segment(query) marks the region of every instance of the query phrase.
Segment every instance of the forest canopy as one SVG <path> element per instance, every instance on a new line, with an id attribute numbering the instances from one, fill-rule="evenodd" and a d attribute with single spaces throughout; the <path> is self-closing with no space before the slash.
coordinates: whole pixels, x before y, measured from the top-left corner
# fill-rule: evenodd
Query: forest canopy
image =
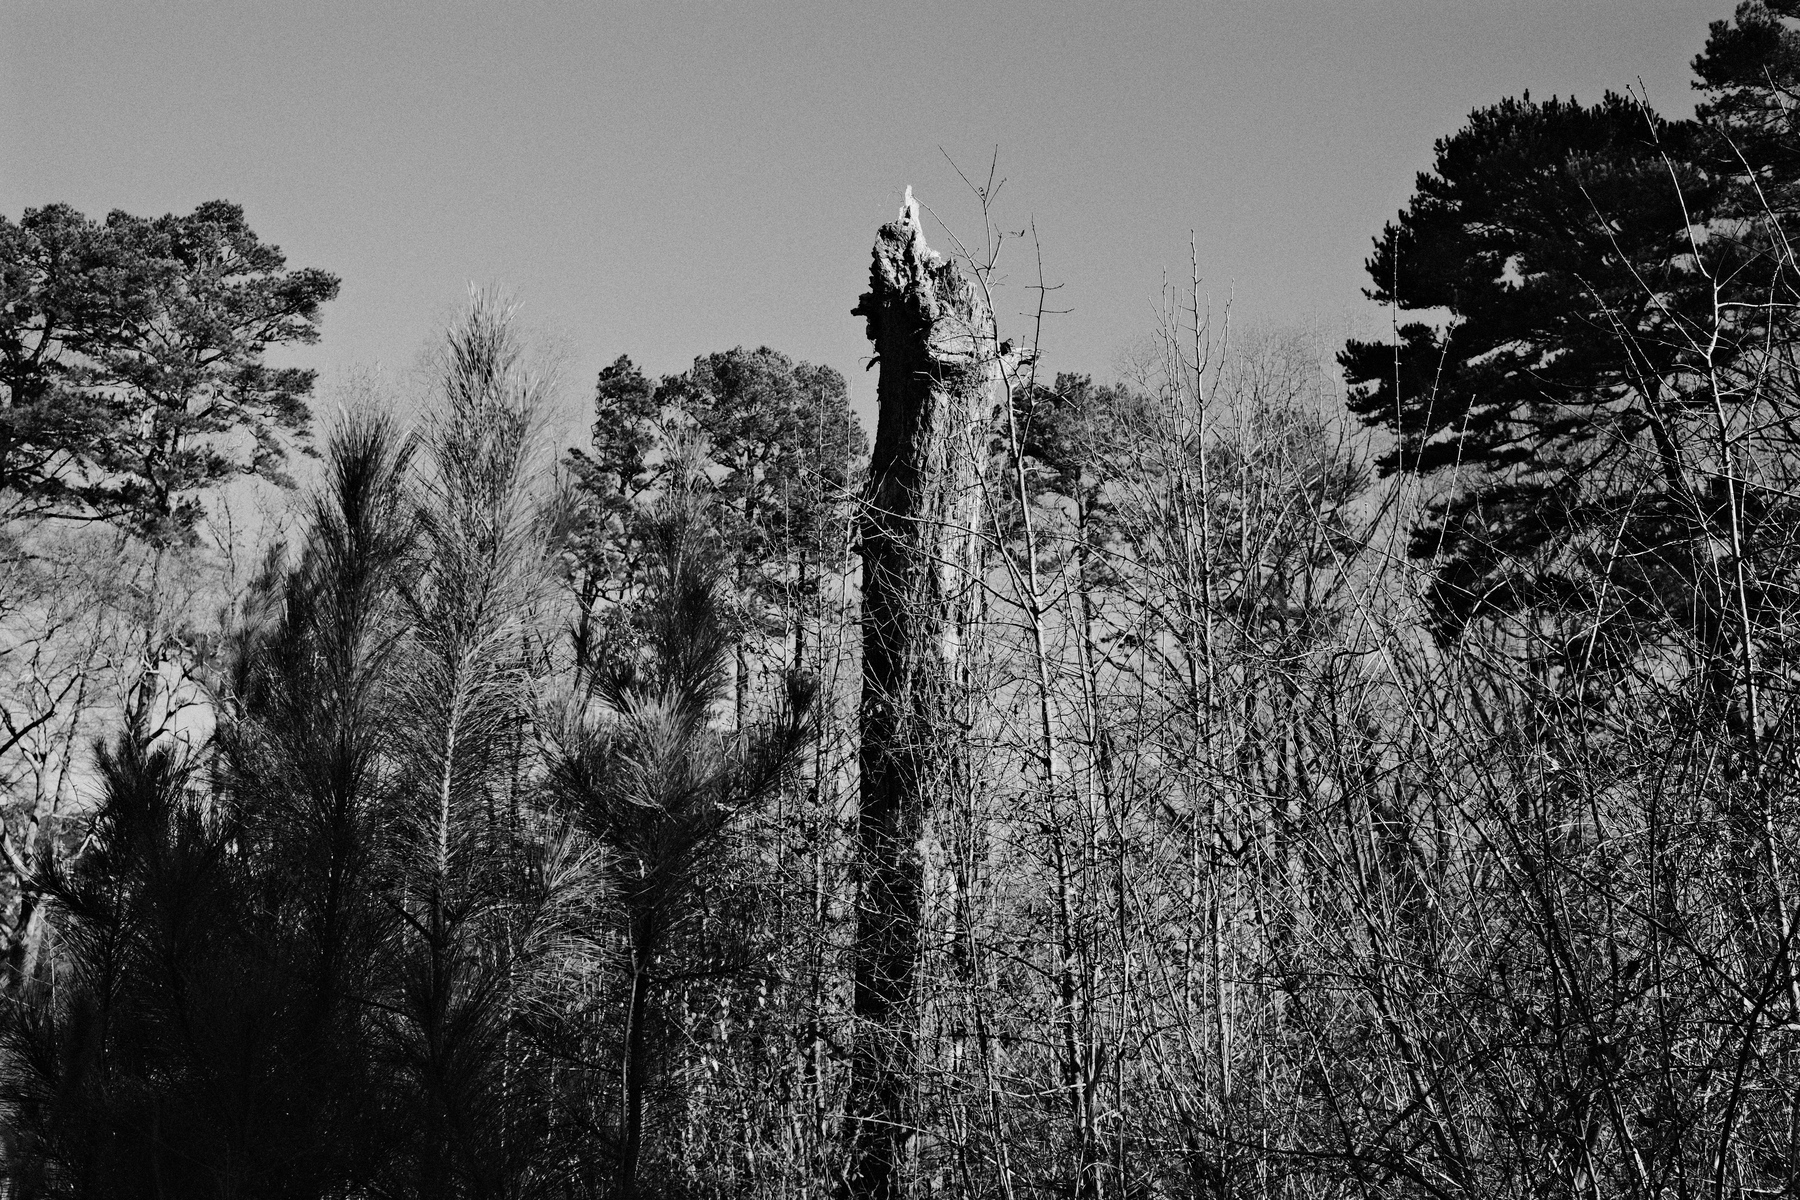
<path id="1" fill-rule="evenodd" d="M 913 199 L 875 233 L 866 291 L 842 304 L 868 336 L 880 410 L 870 445 L 841 370 L 764 346 L 705 351 L 667 375 L 606 344 L 580 446 L 545 438 L 557 383 L 505 295 L 476 289 L 432 344 L 415 402 L 375 375 L 323 388 L 279 352 L 315 341 L 338 277 L 288 263 L 228 201 L 154 219 L 43 206 L 0 229 L 0 1197 L 987 1198 L 1752 1197 L 1800 1189 L 1800 754 L 1794 700 L 1800 680 L 1799 2 L 1746 0 L 1696 53 L 1694 117 L 1661 117 L 1638 95 L 1494 99 L 1438 140 L 1406 206 L 1372 241 L 1369 296 L 1394 318 L 1387 338 L 1241 328 L 1187 287 L 1165 295 L 1150 344 L 1118 377 L 1047 369 L 1049 285 L 1027 290 L 1039 320 L 1012 328 L 1008 273 L 1037 251 L 975 183 L 985 229 L 931 233 Z M 253 485 L 277 518 L 249 522 L 233 488 Z"/>

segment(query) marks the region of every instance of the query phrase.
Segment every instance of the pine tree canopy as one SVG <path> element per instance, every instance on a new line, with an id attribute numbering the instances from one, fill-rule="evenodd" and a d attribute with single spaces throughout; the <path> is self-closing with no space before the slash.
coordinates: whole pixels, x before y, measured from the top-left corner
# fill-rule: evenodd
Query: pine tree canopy
<path id="1" fill-rule="evenodd" d="M 304 445 L 312 370 L 268 367 L 262 357 L 269 346 L 317 341 L 319 307 L 338 293 L 338 278 L 317 269 L 287 270 L 281 250 L 258 240 L 237 204 L 213 200 L 187 215 L 147 219 L 116 211 L 100 224 L 61 204 L 27 211 L 17 224 L 0 217 L 0 484 L 17 512 L 115 521 L 148 540 L 165 544 L 189 539 L 200 513 L 200 493 L 242 473 L 285 484 L 283 462 L 294 444 Z"/>
<path id="2" fill-rule="evenodd" d="M 1762 203 L 1730 145 L 1734 126 L 1716 112 L 1695 121 L 1666 121 L 1635 99 L 1609 93 L 1596 105 L 1526 96 L 1475 111 L 1462 131 L 1438 141 L 1432 168 L 1367 259 L 1371 298 L 1426 318 L 1398 325 L 1393 340 L 1351 341 L 1340 356 L 1357 416 L 1394 436 L 1379 470 L 1429 478 L 1428 501 L 1412 531 L 1411 554 L 1437 562 L 1429 597 L 1440 634 L 1451 634 L 1477 616 L 1585 606 L 1626 548 L 1636 554 L 1638 583 L 1651 591 L 1672 588 L 1682 571 L 1668 548 L 1705 532 L 1711 483 L 1695 459 L 1693 422 L 1711 420 L 1714 394 L 1733 405 L 1754 391 L 1717 388 L 1721 376 L 1743 368 L 1784 310 L 1767 302 L 1789 282 L 1774 247 L 1779 219 Z M 1698 65 L 1703 81 L 1727 78 L 1727 61 L 1776 19 L 1760 6 L 1745 6 L 1733 28 L 1718 27 Z M 1612 556 L 1588 542 L 1612 528 Z"/>

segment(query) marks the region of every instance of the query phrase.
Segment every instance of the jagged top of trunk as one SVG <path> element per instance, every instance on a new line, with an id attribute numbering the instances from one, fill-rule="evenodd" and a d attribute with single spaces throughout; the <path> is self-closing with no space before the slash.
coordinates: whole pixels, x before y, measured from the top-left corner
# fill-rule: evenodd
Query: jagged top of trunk
<path id="1" fill-rule="evenodd" d="M 880 227 L 873 251 L 869 292 L 862 295 L 851 314 L 866 316 L 869 340 L 879 343 L 881 317 L 898 305 L 916 322 L 934 327 L 943 326 L 951 339 L 961 337 L 963 345 L 947 340 L 935 347 L 948 361 L 967 360 L 973 347 L 966 344 L 986 309 L 956 265 L 928 247 L 914 210 L 908 206 L 899 218 Z"/>
<path id="2" fill-rule="evenodd" d="M 995 357 L 988 307 L 958 266 L 927 246 L 908 188 L 908 202 L 897 219 L 880 227 L 873 250 L 869 289 L 851 312 L 864 317 L 881 371 L 877 427 L 870 463 L 872 479 L 909 487 L 931 440 L 944 438 L 943 420 L 978 419 L 986 407 L 988 369 Z M 953 413 L 942 411 L 950 398 L 954 396 Z"/>

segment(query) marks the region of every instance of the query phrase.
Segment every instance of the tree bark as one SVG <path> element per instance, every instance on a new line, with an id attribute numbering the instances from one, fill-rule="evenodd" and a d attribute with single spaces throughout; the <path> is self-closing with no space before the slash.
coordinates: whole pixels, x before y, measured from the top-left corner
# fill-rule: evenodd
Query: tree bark
<path id="1" fill-rule="evenodd" d="M 927 247 L 910 204 L 897 221 L 882 226 L 874 248 L 870 290 L 852 312 L 866 317 L 879 368 L 878 417 L 861 529 L 863 650 L 854 1007 L 856 1026 L 844 1135 L 848 1152 L 840 1194 L 850 1200 L 888 1200 L 899 1195 L 915 1129 L 908 1101 L 915 1053 L 914 981 L 918 958 L 922 871 L 920 842 L 935 801 L 957 772 L 962 735 L 952 724 L 952 692 L 963 645 L 981 505 L 981 480 L 1002 364 L 989 310 L 958 270 Z"/>

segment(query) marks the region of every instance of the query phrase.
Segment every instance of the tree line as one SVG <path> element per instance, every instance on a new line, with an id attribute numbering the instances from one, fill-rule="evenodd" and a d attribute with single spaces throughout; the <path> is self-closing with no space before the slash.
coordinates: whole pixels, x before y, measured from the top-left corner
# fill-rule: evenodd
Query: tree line
<path id="1" fill-rule="evenodd" d="M 862 302 L 880 384 L 871 446 L 836 370 L 740 347 L 655 379 L 623 356 L 599 374 L 588 444 L 559 450 L 540 436 L 549 387 L 504 299 L 477 292 L 434 350 L 426 417 L 407 428 L 378 380 L 349 384 L 312 442 L 309 373 L 265 366 L 267 348 L 312 339 L 335 278 L 288 266 L 223 202 L 155 221 L 41 208 L 0 226 L 4 924 L 0 1113 L 5 1196 L 564 1197 L 1689 1197 L 1785 1193 L 1800 1181 L 1794 658 L 1800 608 L 1796 233 L 1800 4 L 1747 0 L 1695 57 L 1696 117 L 1663 119 L 1640 96 L 1500 101 L 1445 138 L 1366 264 L 1392 333 L 1333 345 L 1318 331 L 1243 333 L 1192 284 L 1166 296 L 1153 347 L 1116 380 L 1039 372 L 1036 333 L 1004 334 L 994 290 L 1017 240 L 989 230 L 934 253 L 911 205 L 879 232 Z M 316 480 L 261 542 L 230 479 L 285 484 L 292 453 L 317 456 Z"/>

